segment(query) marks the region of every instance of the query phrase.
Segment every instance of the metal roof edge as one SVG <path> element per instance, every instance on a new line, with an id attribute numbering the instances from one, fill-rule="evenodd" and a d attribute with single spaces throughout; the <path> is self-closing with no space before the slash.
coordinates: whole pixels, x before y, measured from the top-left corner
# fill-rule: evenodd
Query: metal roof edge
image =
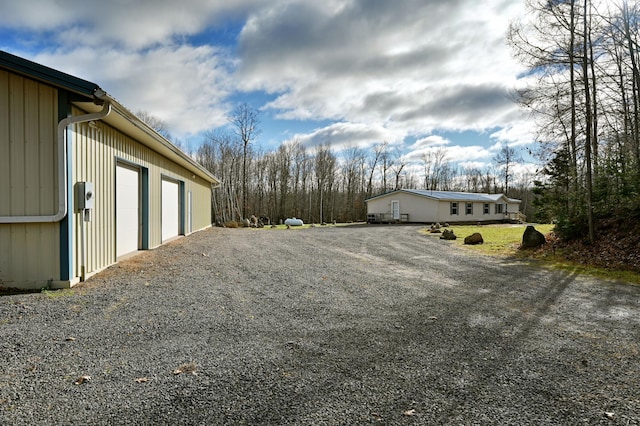
<path id="1" fill-rule="evenodd" d="M 88 81 L 54 69 L 0 50 L 0 68 L 8 69 L 14 72 L 63 89 L 86 96 L 91 98 L 100 88 L 97 84 Z"/>
<path id="2" fill-rule="evenodd" d="M 402 189 L 400 190 L 395 190 L 381 194 L 365 199 L 364 202 L 367 202 L 374 199 L 390 195 L 391 194 L 398 192 L 403 191 Z"/>
<path id="3" fill-rule="evenodd" d="M 402 192 L 421 197 L 423 197 L 440 201 L 452 201 L 457 202 L 464 201 L 464 199 L 452 197 L 444 197 L 439 195 L 448 193 L 453 194 L 477 195 L 477 199 L 471 199 L 468 201 L 496 201 L 501 198 L 507 199 L 507 202 L 521 203 L 521 200 L 509 198 L 502 193 L 498 194 L 478 193 L 455 191 L 444 191 L 409 189 L 399 189 L 365 199 L 365 202 L 375 199 L 391 195 L 400 192 Z M 435 194 L 428 194 L 430 193 L 437 193 Z"/>
<path id="4" fill-rule="evenodd" d="M 154 142 L 145 144 L 153 150 L 175 161 L 191 171 L 198 174 L 202 178 L 215 185 L 220 185 L 220 180 L 196 161 L 142 120 L 125 107 L 109 94 L 104 94 L 105 101 L 110 102 L 115 112 L 122 117 L 136 129 L 141 132 Z M 131 129 L 125 129 L 120 126 L 113 126 L 117 129 L 127 134 L 131 133 Z M 144 141 L 138 141 L 144 144 Z"/>
<path id="5" fill-rule="evenodd" d="M 151 144 L 147 143 L 149 147 L 172 159 L 216 186 L 221 181 L 212 174 L 201 165 L 145 123 L 103 90 L 99 85 L 54 69 L 0 50 L 0 69 L 5 69 L 9 71 L 67 91 L 82 95 L 87 98 L 86 102 L 77 101 L 73 103 L 81 104 L 83 109 L 89 109 L 93 112 L 100 108 L 96 103 L 103 101 L 111 103 L 114 110 L 135 128 L 155 142 Z M 126 129 L 115 127 L 126 133 Z"/>

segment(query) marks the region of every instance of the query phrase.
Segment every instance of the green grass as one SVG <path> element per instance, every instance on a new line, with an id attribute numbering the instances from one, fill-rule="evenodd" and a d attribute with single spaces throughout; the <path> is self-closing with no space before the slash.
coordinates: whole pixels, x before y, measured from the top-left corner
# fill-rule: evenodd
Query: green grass
<path id="1" fill-rule="evenodd" d="M 468 250 L 487 255 L 496 256 L 513 257 L 530 260 L 541 266 L 549 269 L 566 271 L 574 274 L 594 276 L 602 279 L 620 281 L 640 286 L 640 274 L 630 271 L 605 269 L 569 261 L 563 256 L 560 250 L 556 252 L 544 251 L 519 250 L 526 225 L 489 225 L 479 226 L 455 225 L 450 227 L 458 238 L 453 243 Z M 484 243 L 480 245 L 464 245 L 464 237 L 477 232 L 483 236 Z M 542 224 L 535 224 L 535 229 L 546 235 L 553 230 L 554 225 Z M 420 233 L 438 238 L 441 234 L 437 233 L 431 234 L 428 228 L 423 228 Z"/>
<path id="2" fill-rule="evenodd" d="M 640 285 L 640 274 L 627 270 L 622 270 L 606 269 L 588 265 L 581 264 L 569 261 L 563 256 L 563 252 L 559 250 L 555 253 L 542 253 L 531 256 L 531 258 L 541 263 L 545 267 L 555 270 L 559 270 L 569 272 L 575 274 L 582 274 L 591 276 L 606 280 L 620 281 L 635 285 Z"/>
<path id="3" fill-rule="evenodd" d="M 448 228 L 458 237 L 454 242 L 458 245 L 463 246 L 471 250 L 490 255 L 501 255 L 510 256 L 514 255 L 518 252 L 518 248 L 522 241 L 522 236 L 527 225 L 455 225 Z M 480 245 L 464 245 L 464 238 L 474 233 L 479 233 L 483 236 L 484 243 Z M 535 225 L 536 230 L 546 234 L 553 229 L 553 225 Z M 431 234 L 427 227 L 420 232 L 438 237 L 442 234 Z"/>
<path id="4" fill-rule="evenodd" d="M 59 289 L 55 290 L 47 289 L 46 288 L 41 290 L 41 293 L 45 294 L 49 299 L 58 299 L 66 297 L 70 297 L 74 295 L 74 291 L 71 289 Z"/>

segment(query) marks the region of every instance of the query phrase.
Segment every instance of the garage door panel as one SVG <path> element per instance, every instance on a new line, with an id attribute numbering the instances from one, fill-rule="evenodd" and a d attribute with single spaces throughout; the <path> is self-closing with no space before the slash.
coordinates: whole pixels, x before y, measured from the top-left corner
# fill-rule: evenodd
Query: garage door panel
<path id="1" fill-rule="evenodd" d="M 177 182 L 166 180 L 162 180 L 162 213 L 161 217 L 162 223 L 162 240 L 164 241 L 178 236 L 180 231 L 179 185 Z"/>
<path id="2" fill-rule="evenodd" d="M 116 257 L 139 250 L 139 206 L 140 202 L 139 183 L 139 171 L 125 166 L 116 166 Z"/>

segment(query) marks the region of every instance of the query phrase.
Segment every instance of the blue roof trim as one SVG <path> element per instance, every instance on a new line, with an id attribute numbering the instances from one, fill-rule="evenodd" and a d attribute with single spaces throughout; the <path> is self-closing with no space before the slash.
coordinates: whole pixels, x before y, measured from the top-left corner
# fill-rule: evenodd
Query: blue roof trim
<path id="1" fill-rule="evenodd" d="M 84 95 L 91 98 L 100 87 L 96 84 L 70 75 L 11 54 L 7 52 L 0 50 L 0 68 L 6 69 L 14 72 L 72 92 Z"/>

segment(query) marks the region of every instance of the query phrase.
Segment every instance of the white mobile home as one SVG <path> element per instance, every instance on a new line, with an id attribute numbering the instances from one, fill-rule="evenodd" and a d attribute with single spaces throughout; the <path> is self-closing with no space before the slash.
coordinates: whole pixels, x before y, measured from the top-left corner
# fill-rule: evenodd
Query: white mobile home
<path id="1" fill-rule="evenodd" d="M 520 200 L 509 198 L 502 194 L 489 194 L 458 192 L 421 190 L 401 189 L 367 199 L 367 222 L 372 223 L 382 223 L 405 222 L 424 223 L 489 222 L 512 221 L 522 219 L 519 210 Z"/>
<path id="2" fill-rule="evenodd" d="M 114 263 L 121 257 L 137 251 L 154 248 L 167 241 L 211 226 L 211 191 L 219 182 L 213 175 L 134 115 L 95 84 L 4 52 L 0 51 L 0 287 L 29 289 L 69 287 Z"/>

